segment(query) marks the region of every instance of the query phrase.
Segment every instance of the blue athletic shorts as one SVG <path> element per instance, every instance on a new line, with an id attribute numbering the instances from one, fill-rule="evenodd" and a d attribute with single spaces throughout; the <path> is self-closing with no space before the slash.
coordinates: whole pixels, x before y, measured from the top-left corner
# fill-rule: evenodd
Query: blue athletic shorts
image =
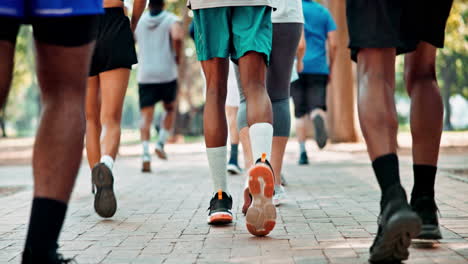
<path id="1" fill-rule="evenodd" d="M 0 16 L 8 16 L 22 19 L 26 19 L 32 17 L 59 17 L 72 16 L 93 15 L 103 13 L 103 0 L 2 0 L 0 3 Z"/>
<path id="2" fill-rule="evenodd" d="M 102 0 L 0 0 L 0 41 L 16 42 L 16 38 L 21 24 L 32 24 L 35 39 L 45 43 L 62 46 L 80 46 L 88 43 L 95 39 L 97 35 L 97 20 L 99 15 L 104 12 Z"/>

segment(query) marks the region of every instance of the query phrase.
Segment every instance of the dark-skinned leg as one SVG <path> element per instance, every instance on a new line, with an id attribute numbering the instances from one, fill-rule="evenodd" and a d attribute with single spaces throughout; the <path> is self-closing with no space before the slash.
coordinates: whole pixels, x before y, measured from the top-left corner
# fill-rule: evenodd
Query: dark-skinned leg
<path id="1" fill-rule="evenodd" d="M 247 103 L 247 118 L 249 126 L 250 126 L 256 123 L 267 123 L 272 124 L 273 117 L 272 112 L 271 102 L 265 87 L 266 70 L 267 71 L 264 59 L 264 55 L 256 52 L 249 52 L 239 59 L 239 68 L 242 87 Z"/>
<path id="2" fill-rule="evenodd" d="M 207 148 L 213 148 L 227 145 L 226 144 L 227 138 L 227 123 L 225 113 L 225 102 L 227 91 L 228 60 L 220 58 L 216 58 L 201 62 L 206 80 L 206 101 L 204 113 L 204 124 L 205 142 Z"/>
<path id="3" fill-rule="evenodd" d="M 35 141 L 33 157 L 34 191 L 34 198 L 26 245 L 25 255 L 23 255 L 23 262 L 30 263 L 27 261 L 41 262 L 45 259 L 49 259 L 56 254 L 58 237 L 63 223 L 68 202 L 71 194 L 81 161 L 85 128 L 85 107 L 86 80 L 88 74 L 91 55 L 94 43 L 75 47 L 63 47 L 55 45 L 51 45 L 36 41 L 38 78 L 41 89 L 43 106 L 41 120 Z"/>
<path id="4" fill-rule="evenodd" d="M 362 49 L 358 55 L 358 65 L 359 99 L 358 103 L 359 117 L 362 129 L 371 159 L 375 174 L 382 191 L 381 207 L 378 233 L 370 250 L 370 262 L 377 262 L 383 261 L 392 262 L 397 262 L 408 258 L 409 253 L 407 249 L 411 243 L 411 239 L 419 234 L 421 222 L 417 214 L 413 212 L 408 204 L 406 194 L 400 183 L 398 159 L 396 153 L 396 140 L 398 125 L 396 114 L 394 98 L 395 80 L 395 49 Z"/>
<path id="5" fill-rule="evenodd" d="M 14 61 L 15 43 L 8 41 L 0 41 L 0 61 L 2 62 L 0 65 L 0 109 L 2 109 L 6 103 L 7 98 L 10 90 L 11 84 Z"/>
<path id="6" fill-rule="evenodd" d="M 359 118 L 362 130 L 367 146 L 369 155 L 372 160 L 387 154 L 396 153 L 397 145 L 396 139 L 398 126 L 394 97 L 395 85 L 395 49 L 361 49 L 358 55 L 358 86 L 359 90 L 358 101 Z"/>
<path id="7" fill-rule="evenodd" d="M 204 112 L 204 126 L 205 142 L 207 150 L 214 187 L 214 191 L 222 190 L 227 192 L 226 159 L 227 124 L 225 112 L 225 103 L 227 92 L 227 80 L 229 63 L 228 59 L 218 58 L 214 58 L 207 61 L 201 61 L 207 84 L 206 101 Z M 221 156 L 218 158 L 215 156 Z"/>
<path id="8" fill-rule="evenodd" d="M 437 48 L 425 42 L 421 42 L 415 51 L 405 56 L 405 77 L 406 87 L 411 99 L 411 129 L 413 141 L 413 156 L 414 184 L 411 197 L 411 205 L 421 218 L 423 222 L 422 230 L 418 237 L 424 239 L 439 239 L 442 237 L 439 227 L 437 215 L 437 208 L 434 196 L 434 188 L 437 169 L 437 162 L 439 153 L 440 141 L 443 125 L 443 105 L 437 82 L 435 70 L 436 49 Z"/>

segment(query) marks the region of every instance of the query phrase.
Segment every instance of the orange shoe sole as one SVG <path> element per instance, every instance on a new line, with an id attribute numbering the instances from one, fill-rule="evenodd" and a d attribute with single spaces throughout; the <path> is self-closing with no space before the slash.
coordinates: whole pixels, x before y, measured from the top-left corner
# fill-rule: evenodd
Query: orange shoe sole
<path id="1" fill-rule="evenodd" d="M 274 179 L 272 170 L 267 165 L 261 164 L 257 164 L 249 170 L 249 189 L 253 199 L 251 206 L 247 209 L 246 222 L 247 228 L 250 233 L 256 236 L 264 236 L 269 234 L 274 229 L 276 222 L 276 208 L 273 204 L 272 198 L 274 191 Z"/>
<path id="2" fill-rule="evenodd" d="M 233 218 L 232 215 L 223 213 L 219 213 L 221 214 L 216 214 L 208 217 L 208 223 L 214 225 L 224 224 L 228 224 L 232 222 Z"/>

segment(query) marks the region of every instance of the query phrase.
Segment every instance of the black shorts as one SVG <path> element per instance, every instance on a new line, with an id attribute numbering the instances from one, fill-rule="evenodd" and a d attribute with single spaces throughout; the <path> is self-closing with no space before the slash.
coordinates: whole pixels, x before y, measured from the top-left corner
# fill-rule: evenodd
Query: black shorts
<path id="1" fill-rule="evenodd" d="M 295 117 L 299 118 L 309 113 L 315 109 L 321 109 L 326 111 L 326 92 L 328 80 L 328 75 L 322 74 L 307 74 L 301 73 L 299 75 L 299 79 L 292 83 L 291 88 L 291 93 L 295 107 Z"/>
<path id="2" fill-rule="evenodd" d="M 139 97 L 140 109 L 146 107 L 153 106 L 161 100 L 165 103 L 171 103 L 176 100 L 178 86 L 177 84 L 177 80 L 166 83 L 156 83 L 146 84 L 139 83 Z"/>
<path id="3" fill-rule="evenodd" d="M 453 0 L 347 0 L 347 17 L 350 39 L 349 47 L 351 51 L 352 60 L 357 61 L 357 54 L 360 48 L 396 48 L 398 54 L 414 51 L 417 47 L 418 43 L 422 41 L 427 42 L 439 48 L 444 46 L 445 27 L 449 15 Z"/>
<path id="4" fill-rule="evenodd" d="M 89 76 L 95 76 L 102 72 L 108 71 L 120 68 L 126 68 L 131 69 L 133 64 L 137 64 L 137 57 L 135 49 L 135 44 L 133 34 L 131 30 L 129 18 L 125 16 L 123 8 L 105 8 L 105 14 L 99 16 L 98 21 L 98 32 L 95 50 L 92 59 L 91 68 Z"/>
<path id="5" fill-rule="evenodd" d="M 27 21 L 10 17 L 0 16 L 0 41 L 7 41 L 12 43 L 16 43 L 16 39 L 21 24 L 32 24 L 34 37 L 38 41 L 48 44 L 69 47 L 81 46 L 87 44 L 96 39 L 97 33 L 97 20 L 99 15 L 86 15 L 84 16 L 50 17 L 37 17 L 31 18 Z"/>

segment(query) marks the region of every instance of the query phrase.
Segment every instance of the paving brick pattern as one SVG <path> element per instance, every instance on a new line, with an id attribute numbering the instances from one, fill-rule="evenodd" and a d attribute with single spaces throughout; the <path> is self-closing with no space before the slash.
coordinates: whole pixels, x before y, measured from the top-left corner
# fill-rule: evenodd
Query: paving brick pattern
<path id="1" fill-rule="evenodd" d="M 234 198 L 235 223 L 222 227 L 213 227 L 206 224 L 207 210 L 211 192 L 211 185 L 203 145 L 168 145 L 169 161 L 164 162 L 153 159 L 153 174 L 141 174 L 139 157 L 123 157 L 118 160 L 115 168 L 116 188 L 119 209 L 111 220 L 100 219 L 93 211 L 89 171 L 84 162 L 76 187 L 60 242 L 60 251 L 66 256 L 76 256 L 77 263 L 166 263 L 279 263 L 283 264 L 292 263 L 367 263 L 369 247 L 376 232 L 376 219 L 378 212 L 379 191 L 366 154 L 362 152 L 352 153 L 330 149 L 319 152 L 310 146 L 311 165 L 302 168 L 296 165 L 295 145 L 288 148 L 284 171 L 288 180 L 288 200 L 278 208 L 277 226 L 269 236 L 261 238 L 251 236 L 245 228 L 245 221 L 241 212 L 243 176 L 233 176 L 229 178 L 230 190 Z M 414 241 L 410 250 L 410 259 L 405 263 L 440 263 L 449 264 L 468 263 L 468 184 L 452 179 L 442 171 L 437 180 L 437 200 L 440 209 L 443 239 L 438 242 L 428 242 Z M 26 166 L 2 166 L 0 170 L 0 186 L 26 186 L 25 190 L 12 195 L 0 197 L 0 263 L 19 263 L 29 216 L 32 181 L 30 168 Z M 441 157 L 441 168 L 468 168 L 468 156 L 461 154 L 448 154 Z M 411 158 L 403 155 L 401 165 L 403 182 L 409 194 L 412 185 Z"/>

